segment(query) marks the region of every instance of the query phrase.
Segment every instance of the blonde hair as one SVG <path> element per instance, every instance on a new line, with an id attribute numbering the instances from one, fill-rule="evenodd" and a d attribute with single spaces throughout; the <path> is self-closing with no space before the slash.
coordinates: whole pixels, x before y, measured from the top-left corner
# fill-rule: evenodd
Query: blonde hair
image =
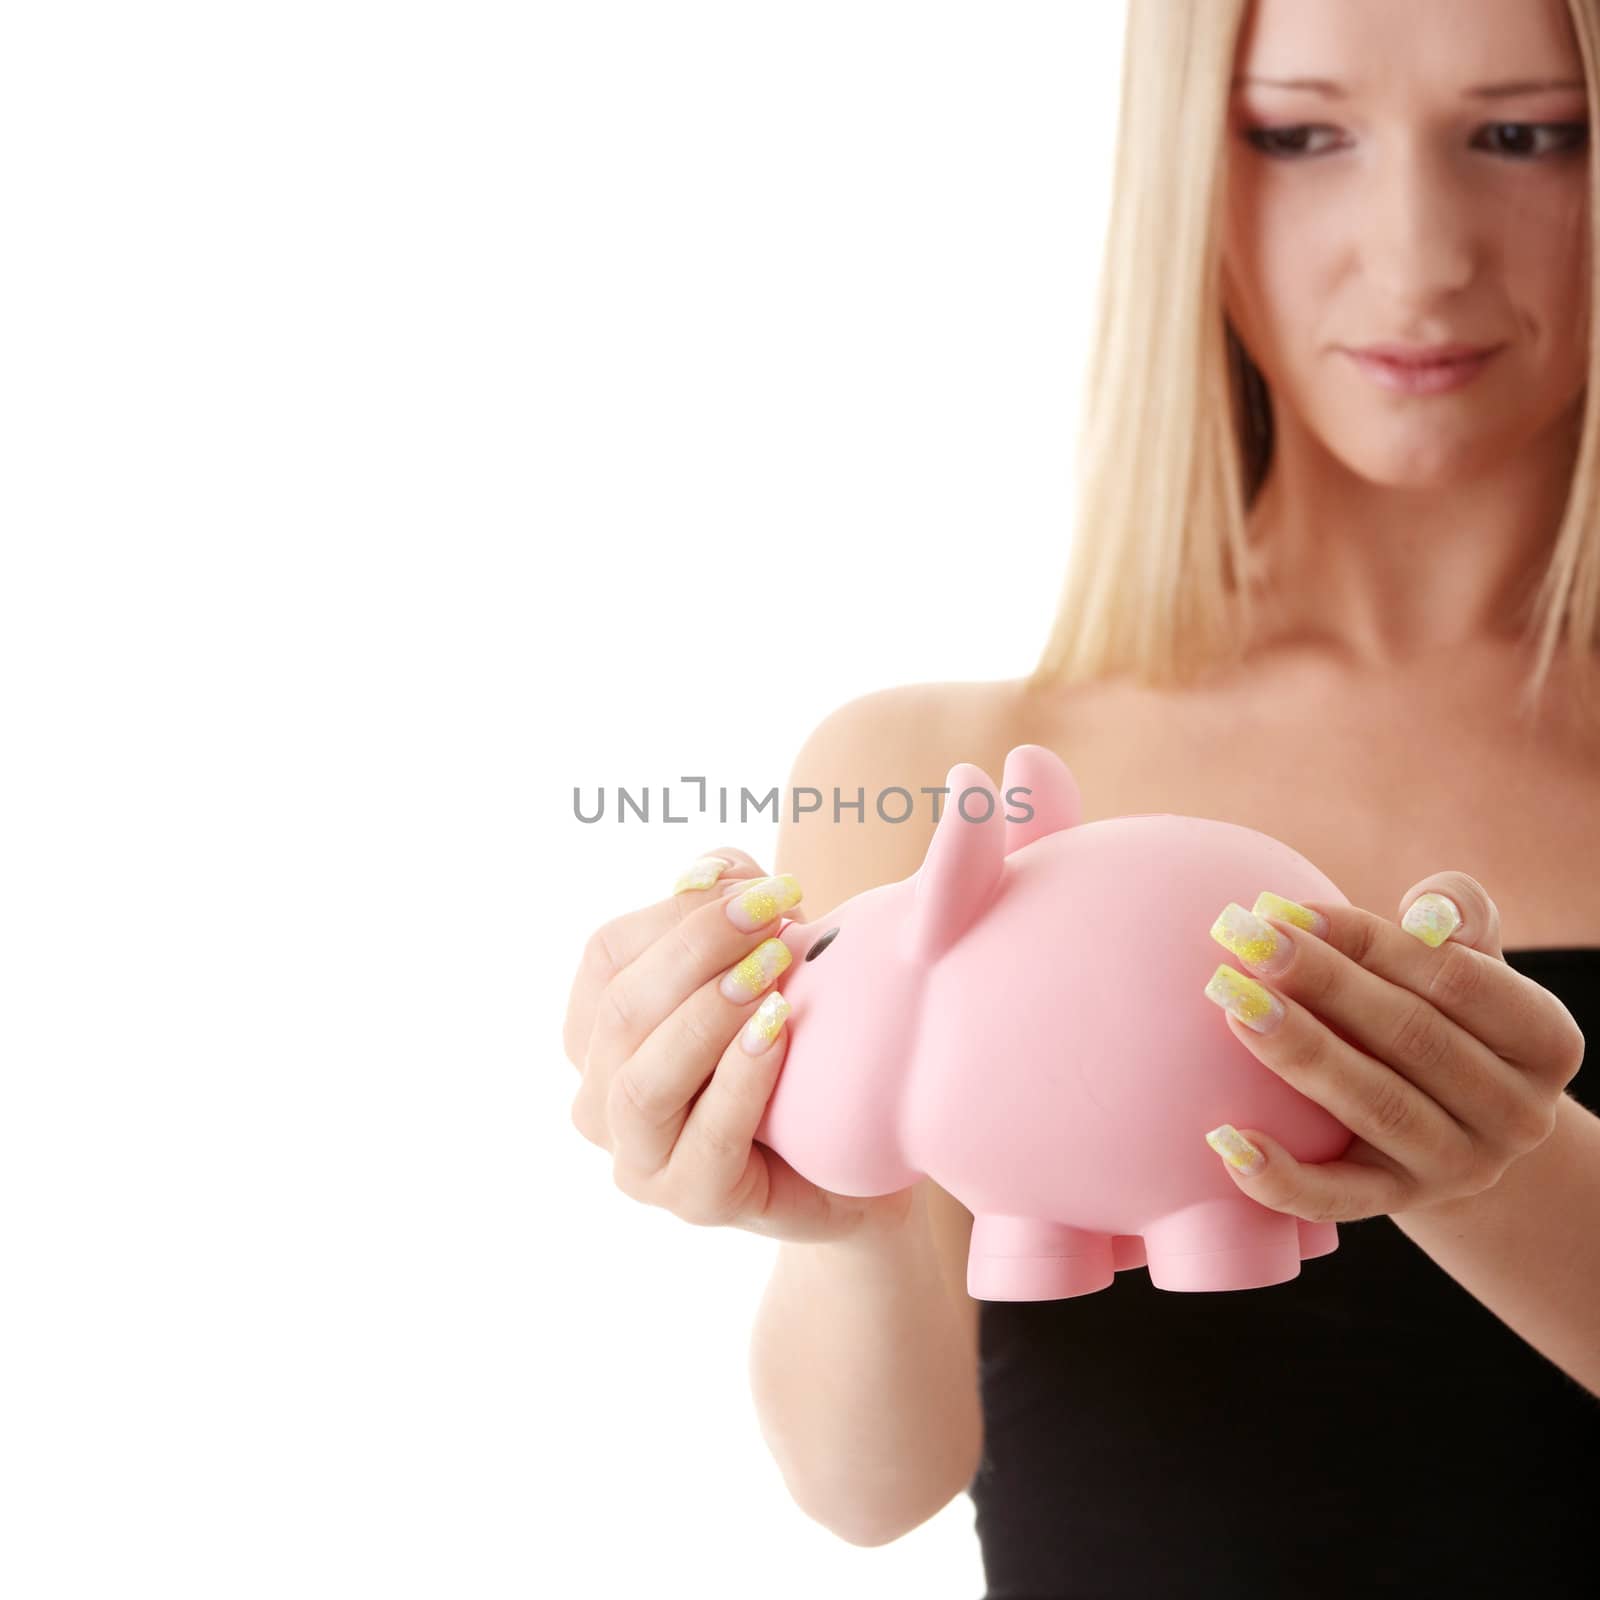
<path id="1" fill-rule="evenodd" d="M 1190 681 L 1207 667 L 1243 661 L 1255 633 L 1245 516 L 1268 466 L 1272 447 L 1270 391 L 1223 315 L 1221 241 L 1225 130 L 1235 50 L 1248 0 L 1129 0 L 1112 204 L 1078 436 L 1075 530 L 1060 607 L 1029 684 L 1060 686 L 1129 670 L 1144 684 Z M 1575 706 L 1592 713 L 1590 672 L 1600 640 L 1600 381 L 1600 352 L 1590 311 L 1587 383 L 1575 464 L 1562 520 L 1542 580 L 1519 612 L 1525 644 L 1538 632 L 1536 659 L 1521 701 L 1525 716 L 1539 699 L 1563 635 L 1574 670 Z M 1591 123 L 1595 122 L 1600 63 L 1600 0 L 1568 0 L 1586 75 Z M 1590 159 L 1590 308 L 1600 303 L 1600 162 Z"/>

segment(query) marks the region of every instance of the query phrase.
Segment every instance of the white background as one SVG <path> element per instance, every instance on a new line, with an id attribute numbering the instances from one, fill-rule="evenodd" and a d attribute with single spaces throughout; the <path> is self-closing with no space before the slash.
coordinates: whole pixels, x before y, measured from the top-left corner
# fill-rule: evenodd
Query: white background
<path id="1" fill-rule="evenodd" d="M 578 824 L 572 788 L 670 786 L 684 815 L 683 774 L 765 792 L 829 709 L 891 683 L 1015 676 L 1032 665 L 1053 614 L 1068 547 L 1072 436 L 1111 173 L 1123 6 L 1031 3 L 316 3 L 85 5 L 13 7 L 0 51 L 0 399 L 4 1086 L 0 1115 L 0 1592 L 32 1597 L 735 1595 L 977 1597 L 983 1584 L 968 1498 L 886 1548 L 851 1547 L 796 1509 L 760 1437 L 745 1378 L 750 1325 L 776 1246 L 739 1230 L 699 1229 L 626 1199 L 568 1118 L 577 1077 L 560 1041 L 568 982 L 596 924 L 663 895 L 688 859 L 725 841 L 771 861 L 772 824 Z"/>

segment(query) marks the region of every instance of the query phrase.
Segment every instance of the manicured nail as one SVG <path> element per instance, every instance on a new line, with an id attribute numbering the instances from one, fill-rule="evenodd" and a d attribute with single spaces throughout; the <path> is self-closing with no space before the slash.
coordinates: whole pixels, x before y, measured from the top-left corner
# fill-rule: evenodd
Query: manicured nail
<path id="1" fill-rule="evenodd" d="M 723 858 L 713 855 L 698 857 L 679 877 L 674 885 L 673 893 L 709 888 L 732 864 Z"/>
<path id="2" fill-rule="evenodd" d="M 771 990 L 746 1022 L 740 1034 L 741 1047 L 748 1055 L 760 1055 L 769 1048 L 790 1011 L 790 1005 L 780 990 Z"/>
<path id="3" fill-rule="evenodd" d="M 1320 937 L 1326 937 L 1330 924 L 1324 914 L 1266 890 L 1259 892 L 1252 909 L 1257 916 L 1274 918 L 1284 921 Z"/>
<path id="4" fill-rule="evenodd" d="M 1211 1148 L 1218 1153 L 1229 1166 L 1246 1175 L 1255 1175 L 1266 1165 L 1264 1153 L 1229 1124 L 1225 1123 L 1207 1133 L 1204 1137 Z"/>
<path id="5" fill-rule="evenodd" d="M 753 932 L 764 926 L 801 900 L 801 887 L 793 874 L 786 873 L 755 880 L 740 893 L 729 898 L 727 908 L 728 916 L 742 931 Z"/>
<path id="6" fill-rule="evenodd" d="M 1442 944 L 1462 923 L 1462 916 L 1454 902 L 1445 895 L 1435 892 L 1428 892 L 1419 896 L 1408 908 L 1401 922 L 1401 927 L 1427 945 L 1435 948 Z"/>
<path id="7" fill-rule="evenodd" d="M 1231 900 L 1219 915 L 1210 930 L 1210 936 L 1258 971 L 1270 975 L 1282 972 L 1293 961 L 1292 943 L 1269 923 Z"/>
<path id="8" fill-rule="evenodd" d="M 1285 1012 L 1281 1002 L 1272 992 L 1255 980 L 1223 963 L 1218 966 L 1204 989 L 1206 997 L 1230 1012 L 1253 1030 L 1264 1034 L 1274 1031 L 1283 1021 Z"/>
<path id="9" fill-rule="evenodd" d="M 736 1002 L 746 1001 L 761 993 L 791 964 L 792 954 L 781 938 L 771 937 L 759 944 L 725 974 L 718 988 L 725 997 Z"/>

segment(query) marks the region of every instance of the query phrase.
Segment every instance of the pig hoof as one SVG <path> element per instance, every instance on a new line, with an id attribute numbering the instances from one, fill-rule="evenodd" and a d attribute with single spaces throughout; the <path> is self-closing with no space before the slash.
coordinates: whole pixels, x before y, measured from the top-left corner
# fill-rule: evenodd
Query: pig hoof
<path id="1" fill-rule="evenodd" d="M 1156 1288 L 1184 1291 L 1212 1291 L 1261 1287 L 1289 1280 L 1299 1275 L 1302 1252 L 1301 1219 L 1266 1208 L 1242 1195 L 1200 1201 L 1153 1223 L 1144 1232 L 1150 1281 Z"/>
<path id="2" fill-rule="evenodd" d="M 1103 1289 L 1112 1283 L 1115 1269 L 1111 1236 L 1029 1218 L 979 1215 L 974 1220 L 968 1261 L 967 1292 L 974 1298 L 988 1300 L 1043 1300 L 1064 1298 Z"/>

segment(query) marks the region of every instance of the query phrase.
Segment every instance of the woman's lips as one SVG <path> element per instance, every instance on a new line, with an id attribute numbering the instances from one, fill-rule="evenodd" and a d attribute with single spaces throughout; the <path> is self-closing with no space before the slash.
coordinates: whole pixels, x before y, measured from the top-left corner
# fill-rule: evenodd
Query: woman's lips
<path id="1" fill-rule="evenodd" d="M 1363 373 L 1383 388 L 1406 394 L 1425 395 L 1440 393 L 1460 388 L 1473 380 L 1498 351 L 1498 345 L 1467 356 L 1443 360 L 1401 360 L 1361 350 L 1345 350 Z"/>

